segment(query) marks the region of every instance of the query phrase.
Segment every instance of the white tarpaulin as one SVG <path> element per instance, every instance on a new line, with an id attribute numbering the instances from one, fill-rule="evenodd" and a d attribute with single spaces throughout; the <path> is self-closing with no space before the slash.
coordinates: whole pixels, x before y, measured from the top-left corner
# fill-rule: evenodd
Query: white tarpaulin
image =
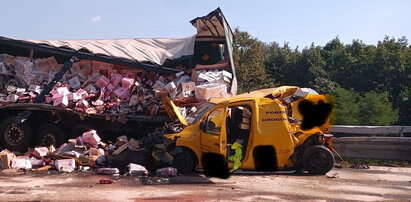
<path id="1" fill-rule="evenodd" d="M 152 62 L 161 65 L 168 59 L 176 59 L 182 57 L 182 56 L 193 55 L 196 36 L 182 38 L 165 38 L 143 39 L 125 39 L 103 40 L 24 40 L 31 42 L 41 44 L 46 44 L 51 46 L 60 47 L 64 46 L 75 50 L 86 49 L 92 53 L 134 60 L 141 62 Z"/>

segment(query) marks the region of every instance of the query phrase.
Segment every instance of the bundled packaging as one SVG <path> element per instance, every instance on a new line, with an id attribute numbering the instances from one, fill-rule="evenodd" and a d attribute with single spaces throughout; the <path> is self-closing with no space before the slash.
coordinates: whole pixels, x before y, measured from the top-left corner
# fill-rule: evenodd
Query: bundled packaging
<path id="1" fill-rule="evenodd" d="M 33 168 L 32 167 L 32 165 L 29 157 L 25 156 L 21 156 L 14 158 L 12 161 L 12 165 L 11 167 L 15 169 L 25 169 L 25 170 Z"/>
<path id="2" fill-rule="evenodd" d="M 225 84 L 217 83 L 213 83 L 209 84 L 205 84 L 201 85 L 195 87 L 195 95 L 197 99 L 202 100 L 207 100 L 211 98 L 222 98 L 227 97 L 227 88 Z"/>
<path id="3" fill-rule="evenodd" d="M 60 159 L 55 161 L 55 165 L 58 171 L 61 172 L 72 172 L 74 171 L 76 167 L 75 160 L 73 159 Z"/>

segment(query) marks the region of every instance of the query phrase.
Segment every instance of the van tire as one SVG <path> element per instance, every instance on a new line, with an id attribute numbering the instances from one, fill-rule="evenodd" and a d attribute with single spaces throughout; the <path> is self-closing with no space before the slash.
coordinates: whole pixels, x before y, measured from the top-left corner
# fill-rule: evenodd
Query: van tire
<path id="1" fill-rule="evenodd" d="M 14 120 L 17 117 L 11 117 L 4 119 L 0 124 L 0 143 L 5 147 L 10 150 L 15 151 L 25 152 L 30 144 L 30 142 L 32 138 L 31 128 L 28 124 L 27 122 L 22 123 L 18 124 L 13 124 Z"/>
<path id="2" fill-rule="evenodd" d="M 42 146 L 48 146 L 52 145 L 56 147 L 60 146 L 61 145 L 66 141 L 66 137 L 62 129 L 58 126 L 54 124 L 47 123 L 40 126 L 37 131 L 38 133 L 37 142 L 36 140 L 37 145 Z"/>
<path id="3" fill-rule="evenodd" d="M 334 157 L 332 153 L 329 149 L 322 145 L 314 145 L 309 147 L 304 151 L 303 158 L 303 165 L 304 169 L 308 171 L 309 174 L 316 175 L 324 175 L 328 172 L 334 167 L 335 161 Z"/>
<path id="4" fill-rule="evenodd" d="M 190 150 L 186 148 L 182 147 L 180 147 L 182 151 L 174 155 L 173 163 L 173 167 L 177 169 L 179 174 L 189 174 L 194 173 L 198 161 L 197 160 L 194 153 Z"/>

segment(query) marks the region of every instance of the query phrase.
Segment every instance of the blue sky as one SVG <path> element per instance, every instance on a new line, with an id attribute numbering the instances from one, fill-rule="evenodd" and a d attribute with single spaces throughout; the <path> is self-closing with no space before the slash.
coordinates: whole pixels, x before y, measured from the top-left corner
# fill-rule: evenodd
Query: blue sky
<path id="1" fill-rule="evenodd" d="M 281 44 L 288 42 L 293 47 L 297 46 L 302 47 L 308 46 L 313 42 L 318 45 L 323 45 L 328 41 L 338 36 L 345 43 L 349 43 L 354 39 L 359 39 L 368 44 L 375 44 L 386 35 L 398 38 L 404 36 L 411 40 L 411 0 L 349 0 L 341 1 L 319 0 L 284 1 L 266 0 L 257 1 L 229 0 L 222 1 L 214 0 L 201 1 L 155 0 L 146 1 L 128 0 L 121 1 L 91 0 L 71 0 L 67 1 L 45 0 L 8 1 L 2 1 L 2 8 L 0 13 L 1 25 L 0 36 L 28 39 L 93 39 L 128 38 L 181 37 L 195 35 L 195 30 L 188 21 L 198 16 L 202 16 L 220 6 L 229 22 L 232 28 L 238 27 L 242 30 L 247 31 L 262 41 L 269 42 L 275 41 Z"/>

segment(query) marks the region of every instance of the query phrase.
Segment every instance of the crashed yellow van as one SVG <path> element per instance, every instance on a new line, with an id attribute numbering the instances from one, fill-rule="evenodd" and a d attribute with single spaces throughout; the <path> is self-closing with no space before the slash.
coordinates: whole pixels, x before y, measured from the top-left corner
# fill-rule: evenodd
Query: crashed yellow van
<path id="1" fill-rule="evenodd" d="M 213 99 L 201 105 L 195 113 L 190 114 L 184 119 L 174 107 L 175 111 L 180 120 L 186 127 L 179 133 L 167 135 L 171 138 L 176 139 L 176 146 L 181 150 L 174 157 L 174 166 L 182 173 L 191 173 L 197 168 L 204 168 L 202 158 L 207 154 L 218 154 L 224 157 L 227 161 L 228 168 L 233 168 L 233 162 L 227 160 L 236 152 L 231 149 L 233 144 L 240 143 L 242 148 L 241 162 L 240 169 L 245 170 L 271 171 L 278 170 L 290 170 L 307 171 L 311 174 L 325 174 L 334 167 L 334 157 L 330 149 L 330 135 L 326 134 L 331 105 L 325 96 L 319 95 L 314 91 L 292 86 L 283 86 L 283 87 L 259 90 L 223 99 Z M 324 114 L 319 107 L 321 105 L 327 106 Z"/>

